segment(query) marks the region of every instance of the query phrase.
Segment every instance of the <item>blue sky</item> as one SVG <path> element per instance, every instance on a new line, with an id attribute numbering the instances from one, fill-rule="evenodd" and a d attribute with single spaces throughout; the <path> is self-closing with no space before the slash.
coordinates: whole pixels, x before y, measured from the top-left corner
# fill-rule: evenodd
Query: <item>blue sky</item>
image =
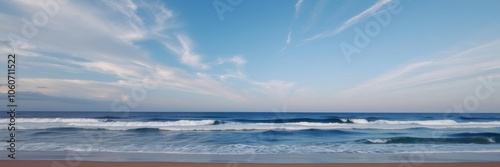
<path id="1" fill-rule="evenodd" d="M 493 0 L 474 1 L 470 0 L 415 1 L 379 0 L 354 1 L 340 0 L 254 0 L 228 1 L 224 0 L 188 1 L 50 1 L 2 1 L 0 6 L 0 41 L 0 50 L 3 54 L 16 53 L 18 57 L 18 97 L 21 110 L 51 111 L 56 110 L 100 111 L 263 111 L 284 110 L 288 111 L 435 112 L 500 112 L 500 22 L 498 21 L 500 2 Z M 4 95 L 7 89 L 6 85 L 0 85 Z M 6 65 L 6 59 L 0 61 Z M 0 77 L 6 79 L 3 73 Z"/>

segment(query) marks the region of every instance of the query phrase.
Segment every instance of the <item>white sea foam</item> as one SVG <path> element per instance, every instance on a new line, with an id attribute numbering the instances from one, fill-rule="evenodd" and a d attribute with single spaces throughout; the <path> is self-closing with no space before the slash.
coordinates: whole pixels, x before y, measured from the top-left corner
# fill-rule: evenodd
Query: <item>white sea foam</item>
<path id="1" fill-rule="evenodd" d="M 125 130 L 141 128 L 149 128 L 172 127 L 178 127 L 191 126 L 191 127 L 207 125 L 213 125 L 216 120 L 183 120 L 175 121 L 153 122 L 140 122 L 134 121 L 128 122 L 124 121 L 110 122 L 106 122 L 106 120 L 91 119 L 83 118 L 30 118 L 26 119 L 24 118 L 20 118 L 15 122 L 18 123 L 17 129 L 37 129 L 60 128 L 72 128 L 95 129 L 122 130 Z M 8 120 L 2 119 L 0 122 Z"/>
<path id="2" fill-rule="evenodd" d="M 388 139 L 367 139 L 368 142 L 372 143 L 381 144 L 386 143 L 390 140 Z"/>
<path id="3" fill-rule="evenodd" d="M 452 120 L 428 120 L 410 121 L 398 121 L 382 120 L 378 120 L 371 123 L 378 124 L 390 124 L 395 125 L 406 124 L 410 124 L 427 125 L 454 125 L 458 124 L 456 121 Z"/>
<path id="4" fill-rule="evenodd" d="M 125 130 L 141 128 L 157 128 L 161 130 L 176 131 L 232 131 L 255 130 L 298 130 L 317 129 L 324 130 L 347 129 L 398 129 L 421 128 L 441 129 L 452 128 L 460 129 L 467 128 L 496 128 L 500 127 L 500 121 L 484 122 L 458 122 L 451 120 L 432 120 L 410 121 L 379 120 L 370 122 L 364 119 L 345 119 L 345 123 L 331 123 L 309 122 L 277 123 L 253 123 L 227 122 L 220 124 L 216 124 L 216 120 L 191 120 L 143 122 L 133 121 L 119 121 L 113 122 L 99 119 L 81 118 L 20 118 L 15 121 L 19 123 L 18 129 L 35 129 L 58 128 L 73 128 L 94 129 Z M 0 119 L 0 123 L 7 123 L 9 119 Z M 353 123 L 346 123 L 349 121 Z"/>
<path id="5" fill-rule="evenodd" d="M 353 123 L 362 124 L 369 123 L 369 121 L 365 119 L 349 119 L 344 118 L 340 119 L 340 120 L 345 123 L 351 122 Z"/>
<path id="6" fill-rule="evenodd" d="M 169 153 L 205 154 L 299 154 L 330 153 L 354 153 L 369 154 L 392 153 L 500 153 L 499 147 L 488 145 L 479 145 L 472 148 L 467 145 L 448 145 L 439 147 L 432 150 L 425 150 L 427 146 L 419 144 L 408 144 L 405 148 L 401 148 L 396 144 L 386 144 L 382 145 L 374 144 L 370 145 L 362 144 L 290 144 L 264 145 L 234 144 L 215 145 L 211 144 L 166 144 L 162 142 L 137 145 L 132 143 L 127 144 L 121 143 L 74 144 L 50 142 L 38 142 L 34 143 L 19 143 L 18 150 L 29 151 L 44 151 L 48 150 L 55 151 L 74 151 L 97 152 L 130 152 Z M 400 149 L 393 149 L 397 147 Z"/>
<path id="7" fill-rule="evenodd" d="M 370 122 L 365 119 L 348 119 L 352 122 L 358 124 L 366 124 Z"/>
<path id="8" fill-rule="evenodd" d="M 192 126 L 209 125 L 213 125 L 215 122 L 215 120 L 180 120 L 178 121 L 154 122 L 101 122 L 95 123 L 81 122 L 69 123 L 68 125 L 72 126 L 81 127 L 95 127 L 93 126 L 102 127 L 158 127 L 179 126 Z"/>
<path id="9" fill-rule="evenodd" d="M 87 118 L 17 118 L 15 121 L 15 122 L 20 123 L 72 123 L 76 122 L 83 123 L 95 123 L 105 121 L 103 120 Z M 6 123 L 10 122 L 10 119 L 0 119 L 0 123 Z"/>
<path id="10" fill-rule="evenodd" d="M 495 143 L 496 142 L 493 137 L 492 137 L 485 138 L 488 140 L 488 142 L 493 143 Z"/>

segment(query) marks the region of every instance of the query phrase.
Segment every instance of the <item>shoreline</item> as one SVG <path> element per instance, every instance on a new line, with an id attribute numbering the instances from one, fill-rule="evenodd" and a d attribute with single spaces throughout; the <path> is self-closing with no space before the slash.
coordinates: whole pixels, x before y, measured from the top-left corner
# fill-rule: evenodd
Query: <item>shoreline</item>
<path id="1" fill-rule="evenodd" d="M 28 161 L 36 160 L 45 161 L 54 161 L 75 160 L 93 162 L 151 162 L 184 163 L 226 163 L 230 162 L 239 163 L 281 164 L 326 164 L 349 163 L 410 163 L 414 164 L 425 163 L 451 163 L 474 162 L 497 162 L 500 153 L 417 153 L 395 154 L 184 154 L 162 153 L 136 153 L 102 152 L 87 152 L 65 151 L 19 151 L 16 156 L 15 160 Z M 12 160 L 6 156 L 1 156 L 0 161 Z"/>
<path id="2" fill-rule="evenodd" d="M 280 164 L 258 163 L 191 163 L 169 162 L 108 162 L 86 161 L 61 161 L 39 160 L 0 160 L 0 164 L 3 166 L 14 167 L 50 167 L 48 166 L 57 167 L 64 167 L 68 166 L 79 167 L 151 167 L 397 167 L 406 166 L 410 167 L 414 166 L 423 167 L 473 167 L 477 166 L 488 167 L 496 167 L 500 166 L 500 162 L 472 162 L 450 163 L 421 163 L 417 164 L 391 163 L 335 163 L 313 164 L 308 163 L 298 164 Z"/>

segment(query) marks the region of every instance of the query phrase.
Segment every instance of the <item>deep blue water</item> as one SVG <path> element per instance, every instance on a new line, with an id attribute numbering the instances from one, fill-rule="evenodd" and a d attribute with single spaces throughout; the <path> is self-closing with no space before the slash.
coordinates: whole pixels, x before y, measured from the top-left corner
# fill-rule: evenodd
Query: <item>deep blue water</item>
<path id="1" fill-rule="evenodd" d="M 204 154 L 356 154 L 407 153 L 425 152 L 432 153 L 500 153 L 500 114 L 400 113 L 301 113 L 285 112 L 251 113 L 229 112 L 144 112 L 119 113 L 115 112 L 19 112 L 17 116 L 17 149 L 23 151 L 72 151 L 105 152 L 160 153 Z M 0 124 L 7 124 L 6 113 L 0 119 Z M 7 134 L 4 127 L 0 134 Z"/>

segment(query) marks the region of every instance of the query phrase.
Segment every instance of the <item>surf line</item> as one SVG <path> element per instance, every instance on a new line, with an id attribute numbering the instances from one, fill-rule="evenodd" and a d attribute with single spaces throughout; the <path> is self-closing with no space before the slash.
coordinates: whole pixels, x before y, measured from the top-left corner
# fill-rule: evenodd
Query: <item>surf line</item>
<path id="1" fill-rule="evenodd" d="M 7 150 L 9 151 L 8 156 L 9 158 L 14 159 L 15 159 L 16 149 L 15 151 L 16 144 L 15 135 L 16 110 L 17 106 L 16 101 L 16 90 L 15 92 L 16 86 L 16 74 L 15 76 L 16 68 L 15 66 L 16 62 L 16 55 L 14 54 L 9 54 L 8 57 L 8 64 L 7 62 L 8 67 L 7 71 L 8 77 L 8 82 L 7 80 L 8 85 L 8 89 L 7 100 L 8 98 L 7 106 L 8 110 L 7 114 L 9 115 L 10 119 L 8 123 L 8 127 L 7 128 L 9 132 L 9 140 L 7 140 L 8 145 Z"/>

